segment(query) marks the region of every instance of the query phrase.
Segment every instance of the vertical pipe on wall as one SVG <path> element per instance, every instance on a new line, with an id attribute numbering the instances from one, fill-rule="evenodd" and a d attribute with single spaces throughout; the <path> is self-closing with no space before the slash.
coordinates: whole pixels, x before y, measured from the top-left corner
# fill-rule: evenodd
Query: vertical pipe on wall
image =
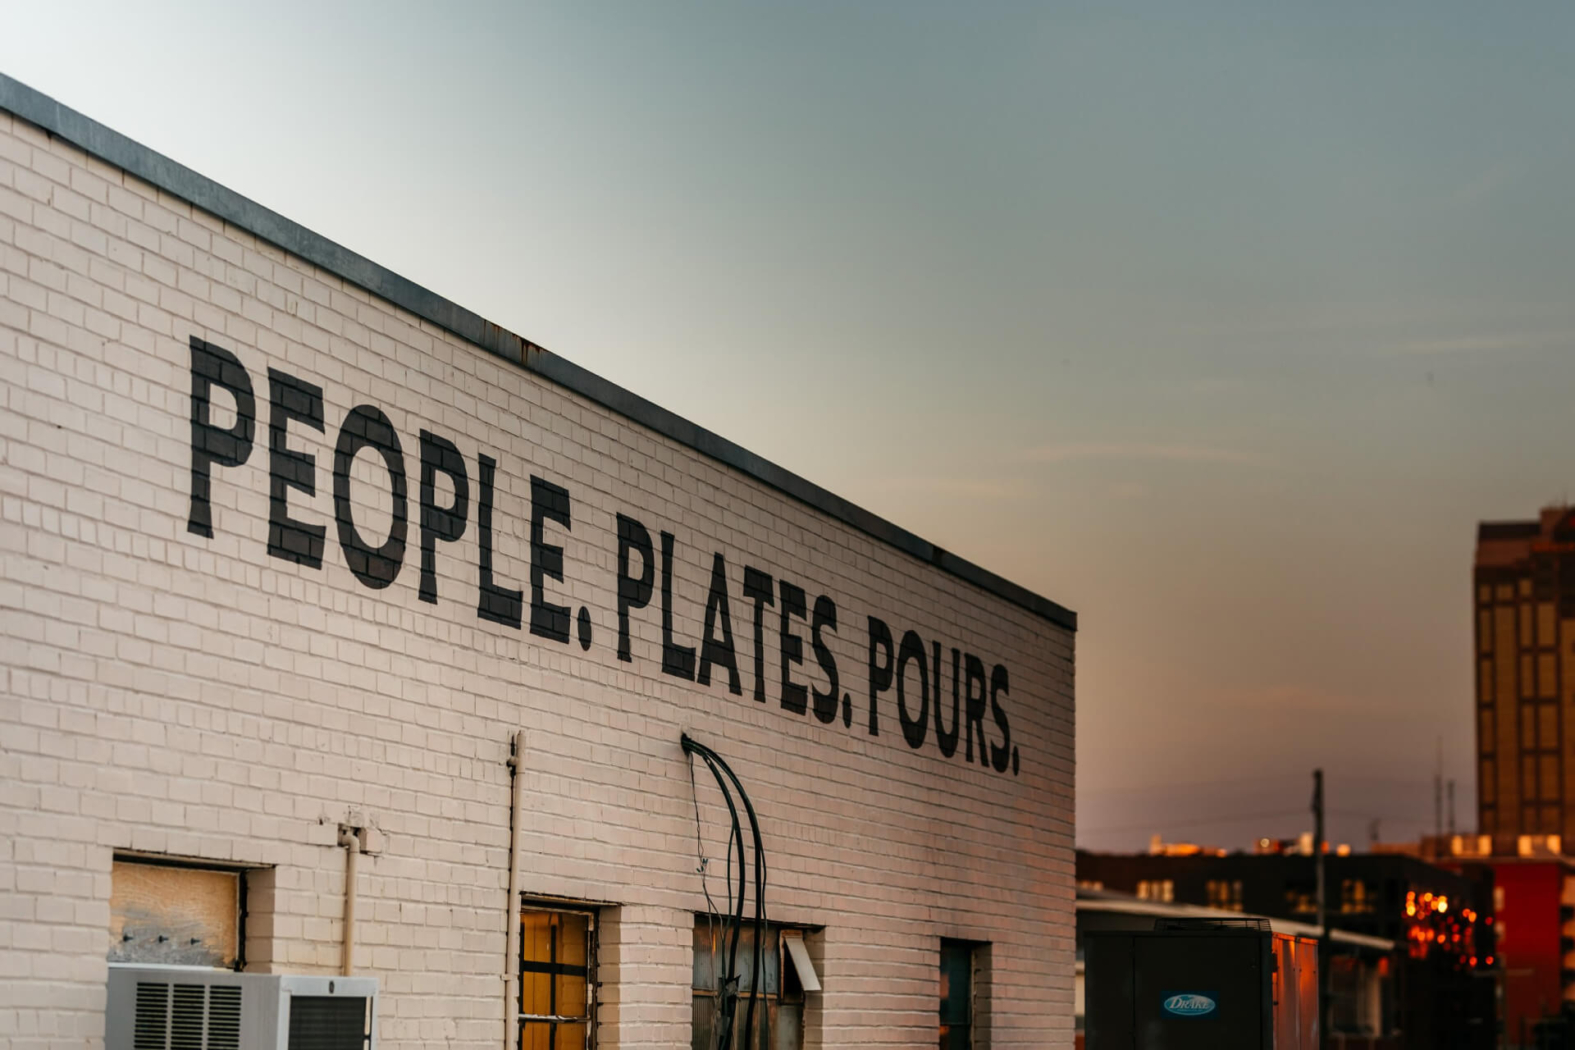
<path id="1" fill-rule="evenodd" d="M 341 970 L 343 976 L 351 976 L 353 972 L 357 891 L 358 861 L 360 853 L 360 839 L 356 829 L 341 825 L 339 832 L 339 845 L 346 850 L 345 894 Z"/>
<path id="2" fill-rule="evenodd" d="M 519 876 L 520 866 L 523 778 L 520 773 L 526 734 L 521 729 L 514 734 L 508 766 L 510 772 L 511 786 L 508 893 L 505 914 L 505 958 L 503 1006 L 505 1021 L 504 1050 L 515 1050 L 519 1040 L 519 1005 L 515 997 L 518 990 L 518 972 L 519 954 L 517 948 L 520 926 L 520 893 Z"/>

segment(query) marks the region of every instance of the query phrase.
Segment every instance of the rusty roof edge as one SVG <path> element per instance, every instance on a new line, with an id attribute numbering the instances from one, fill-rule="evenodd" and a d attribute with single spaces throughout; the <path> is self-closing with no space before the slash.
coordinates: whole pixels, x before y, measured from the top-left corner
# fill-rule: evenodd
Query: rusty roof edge
<path id="1" fill-rule="evenodd" d="M 950 552 L 760 456 L 464 308 L 434 292 L 83 115 L 0 72 L 0 107 L 62 140 L 471 343 L 724 464 L 878 540 L 1071 631 L 1077 630 L 1077 613 Z"/>

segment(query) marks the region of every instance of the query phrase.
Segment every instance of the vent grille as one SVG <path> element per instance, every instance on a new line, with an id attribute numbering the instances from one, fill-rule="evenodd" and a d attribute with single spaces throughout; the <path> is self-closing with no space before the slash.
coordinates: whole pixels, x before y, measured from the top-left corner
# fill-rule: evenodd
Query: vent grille
<path id="1" fill-rule="evenodd" d="M 347 996 L 294 996 L 291 1002 L 288 1041 L 288 1050 L 363 1050 L 367 1040 L 367 998 Z"/>
<path id="2" fill-rule="evenodd" d="M 162 983 L 147 983 L 139 982 L 136 987 L 133 1045 L 134 1050 L 167 1050 L 167 1039 L 170 985 Z"/>
<path id="3" fill-rule="evenodd" d="M 136 987 L 133 1050 L 239 1050 L 240 1038 L 242 990 L 236 986 L 139 982 Z"/>
<path id="4" fill-rule="evenodd" d="M 205 987 L 200 985 L 179 984 L 174 986 L 170 1028 L 171 1029 L 170 1050 L 203 1050 L 204 1013 Z"/>
<path id="5" fill-rule="evenodd" d="M 239 1050 L 241 1017 L 241 988 L 234 986 L 212 985 L 209 989 L 209 1005 L 207 1050 Z"/>

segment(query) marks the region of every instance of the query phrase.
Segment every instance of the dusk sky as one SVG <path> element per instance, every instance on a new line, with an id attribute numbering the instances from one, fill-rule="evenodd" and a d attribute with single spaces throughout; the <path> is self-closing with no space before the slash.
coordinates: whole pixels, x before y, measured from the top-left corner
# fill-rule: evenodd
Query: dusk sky
<path id="1" fill-rule="evenodd" d="M 1463 829 L 1474 829 L 1470 564 L 1478 520 L 1522 517 L 1575 494 L 1575 464 L 1564 450 L 1575 386 L 1575 4 L 1077 4 L 801 3 L 768 7 L 669 3 L 137 5 L 0 1 L 0 70 L 491 319 L 986 567 L 1077 611 L 1078 843 L 1098 849 L 1142 846 L 1153 832 L 1230 847 L 1309 829 L 1310 770 L 1326 768 L 1333 840 L 1365 844 L 1372 818 L 1391 842 L 1431 829 L 1438 740 Z"/>

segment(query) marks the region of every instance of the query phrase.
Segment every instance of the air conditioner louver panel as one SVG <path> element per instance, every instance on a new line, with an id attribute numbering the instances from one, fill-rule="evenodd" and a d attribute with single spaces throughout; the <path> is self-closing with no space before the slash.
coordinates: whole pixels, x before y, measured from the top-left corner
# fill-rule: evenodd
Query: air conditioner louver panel
<path id="1" fill-rule="evenodd" d="M 366 1043 L 367 1001 L 361 998 L 320 996 L 294 996 L 291 1003 L 288 1050 L 361 1050 Z"/>
<path id="2" fill-rule="evenodd" d="M 239 1050 L 240 1044 L 242 993 L 240 987 L 213 985 L 209 987 L 209 1013 L 207 1050 Z"/>
<path id="3" fill-rule="evenodd" d="M 138 982 L 136 991 L 133 1042 L 133 1050 L 240 1050 L 242 990 L 235 986 Z"/>
<path id="4" fill-rule="evenodd" d="M 171 1014 L 169 1050 L 204 1050 L 203 1037 L 205 1022 L 205 987 L 201 985 L 178 984 L 174 986 Z"/>
<path id="5" fill-rule="evenodd" d="M 161 983 L 138 982 L 136 988 L 133 1042 L 133 1050 L 167 1050 L 170 985 Z"/>

